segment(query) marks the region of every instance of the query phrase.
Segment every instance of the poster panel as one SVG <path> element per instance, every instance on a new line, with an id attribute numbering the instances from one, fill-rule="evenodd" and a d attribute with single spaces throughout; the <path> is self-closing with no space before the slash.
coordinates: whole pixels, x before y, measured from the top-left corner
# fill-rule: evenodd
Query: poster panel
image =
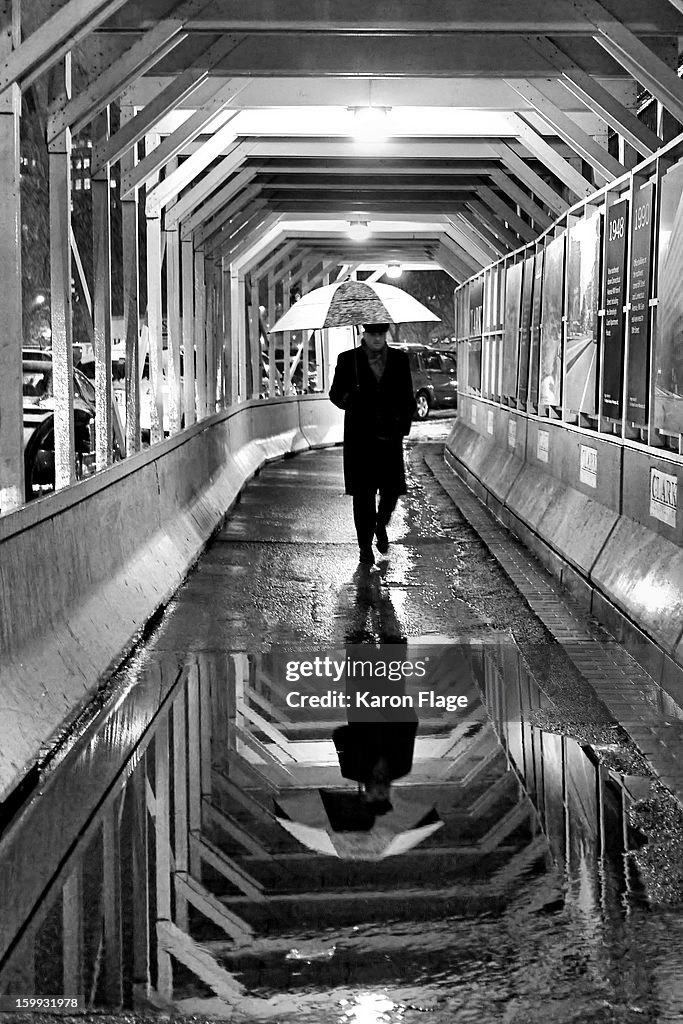
<path id="1" fill-rule="evenodd" d="M 481 338 L 470 340 L 469 344 L 468 367 L 468 390 L 480 393 L 482 381 L 482 345 Z"/>
<path id="2" fill-rule="evenodd" d="M 502 375 L 501 391 L 504 396 L 516 398 L 521 302 L 522 266 L 521 262 L 508 267 L 506 273 L 505 302 Z"/>
<path id="3" fill-rule="evenodd" d="M 565 354 L 565 406 L 569 409 L 591 415 L 596 413 L 599 326 L 598 315 L 600 288 L 601 218 L 599 210 L 569 226 L 567 242 L 567 338 Z"/>
<path id="4" fill-rule="evenodd" d="M 631 281 L 629 326 L 627 343 L 628 359 L 627 386 L 627 419 L 636 425 L 647 426 L 648 413 L 650 330 L 649 301 L 651 297 L 651 267 L 654 185 L 649 183 L 635 192 L 632 207 L 630 272 Z"/>
<path id="5" fill-rule="evenodd" d="M 475 281 L 471 282 L 469 290 L 469 337 L 481 337 L 482 333 L 483 317 L 483 295 L 484 287 L 483 277 L 479 277 Z"/>
<path id="6" fill-rule="evenodd" d="M 565 231 L 546 246 L 541 313 L 539 404 L 556 406 L 561 404 L 562 315 L 563 311 L 564 258 L 566 232 Z"/>
<path id="7" fill-rule="evenodd" d="M 659 239 L 657 334 L 655 344 L 655 358 L 654 425 L 665 432 L 675 434 L 683 432 L 683 177 L 683 161 L 663 175 L 661 184 Z"/>
<path id="8" fill-rule="evenodd" d="M 519 369 L 518 376 L 517 397 L 520 402 L 525 403 L 527 399 L 530 349 L 532 303 L 535 259 L 533 255 L 525 260 L 523 266 L 523 274 L 519 346 Z"/>
<path id="9" fill-rule="evenodd" d="M 534 272 L 532 301 L 530 343 L 529 368 L 528 401 L 534 405 L 538 405 L 539 363 L 540 357 L 540 335 L 541 313 L 542 292 L 545 249 L 536 252 Z"/>
<path id="10" fill-rule="evenodd" d="M 623 199 L 610 207 L 607 214 L 604 279 L 604 299 L 603 372 L 601 403 L 601 415 L 620 419 L 622 412 L 623 370 L 624 362 L 624 308 L 626 300 L 626 268 L 628 209 L 628 199 Z"/>

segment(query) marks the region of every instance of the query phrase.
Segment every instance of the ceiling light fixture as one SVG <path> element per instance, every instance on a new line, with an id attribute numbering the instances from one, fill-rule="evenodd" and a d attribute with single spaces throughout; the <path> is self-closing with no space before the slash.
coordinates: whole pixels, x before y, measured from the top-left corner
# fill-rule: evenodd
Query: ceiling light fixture
<path id="1" fill-rule="evenodd" d="M 355 241 L 363 241 L 367 239 L 371 233 L 368 221 L 356 220 L 354 221 L 350 221 L 348 225 L 348 236 Z"/>
<path id="2" fill-rule="evenodd" d="M 403 270 L 400 262 L 396 261 L 390 261 L 387 265 L 386 276 L 391 279 L 397 279 L 401 277 Z"/>
<path id="3" fill-rule="evenodd" d="M 391 108 L 367 106 L 349 108 L 353 113 L 353 136 L 360 141 L 379 142 L 385 140 L 389 134 L 389 124 L 388 115 Z"/>

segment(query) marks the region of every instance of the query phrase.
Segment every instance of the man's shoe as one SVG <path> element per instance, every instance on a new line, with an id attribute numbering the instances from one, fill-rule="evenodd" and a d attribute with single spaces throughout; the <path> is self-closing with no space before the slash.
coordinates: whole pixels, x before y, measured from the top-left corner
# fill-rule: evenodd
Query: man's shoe
<path id="1" fill-rule="evenodd" d="M 369 547 L 361 547 L 360 550 L 359 560 L 360 564 L 367 565 L 371 566 L 375 564 L 375 560 L 372 548 L 368 546 Z"/>
<path id="2" fill-rule="evenodd" d="M 378 523 L 377 522 L 375 532 L 377 549 L 382 554 L 387 554 L 389 547 L 389 542 L 385 525 Z"/>

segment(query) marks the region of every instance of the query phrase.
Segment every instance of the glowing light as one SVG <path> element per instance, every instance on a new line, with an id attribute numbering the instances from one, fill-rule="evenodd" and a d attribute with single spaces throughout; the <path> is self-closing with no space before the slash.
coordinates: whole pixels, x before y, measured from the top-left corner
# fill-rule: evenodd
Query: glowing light
<path id="1" fill-rule="evenodd" d="M 402 273 L 402 268 L 401 264 L 397 261 L 393 261 L 388 263 L 387 267 L 386 276 L 391 279 L 397 279 L 401 277 Z"/>
<path id="2" fill-rule="evenodd" d="M 389 134 L 389 125 L 388 116 L 390 108 L 369 106 L 352 108 L 353 112 L 353 134 L 356 140 L 378 142 L 387 138 Z"/>
<path id="3" fill-rule="evenodd" d="M 349 1024 L 385 1024 L 389 1019 L 386 1014 L 396 1008 L 396 1004 L 386 997 L 375 993 L 359 993 L 356 997 L 356 1001 L 343 1015 L 341 1019 Z"/>
<path id="4" fill-rule="evenodd" d="M 362 221 L 353 221 L 349 223 L 348 230 L 348 234 L 350 238 L 356 241 L 365 241 L 370 235 L 370 228 L 368 222 Z"/>

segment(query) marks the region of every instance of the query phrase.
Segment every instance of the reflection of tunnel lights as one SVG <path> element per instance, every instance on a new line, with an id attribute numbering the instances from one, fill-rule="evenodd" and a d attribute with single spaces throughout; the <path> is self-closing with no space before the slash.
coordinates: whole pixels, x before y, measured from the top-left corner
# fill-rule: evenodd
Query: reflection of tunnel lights
<path id="1" fill-rule="evenodd" d="M 367 239 L 371 233 L 369 225 L 367 221 L 353 221 L 349 223 L 348 230 L 348 234 L 350 238 L 356 241 L 363 241 Z"/>
<path id="2" fill-rule="evenodd" d="M 355 1005 L 351 1005 L 342 1016 L 342 1020 L 351 1024 L 379 1024 L 387 1019 L 386 1014 L 395 1008 L 395 1004 L 385 996 L 374 993 L 359 993 L 356 997 Z M 344 1000 L 341 1005 L 346 1005 Z"/>
<path id="3" fill-rule="evenodd" d="M 386 272 L 386 276 L 391 279 L 397 279 L 401 277 L 402 273 L 402 267 L 399 261 L 393 261 L 388 263 Z"/>

